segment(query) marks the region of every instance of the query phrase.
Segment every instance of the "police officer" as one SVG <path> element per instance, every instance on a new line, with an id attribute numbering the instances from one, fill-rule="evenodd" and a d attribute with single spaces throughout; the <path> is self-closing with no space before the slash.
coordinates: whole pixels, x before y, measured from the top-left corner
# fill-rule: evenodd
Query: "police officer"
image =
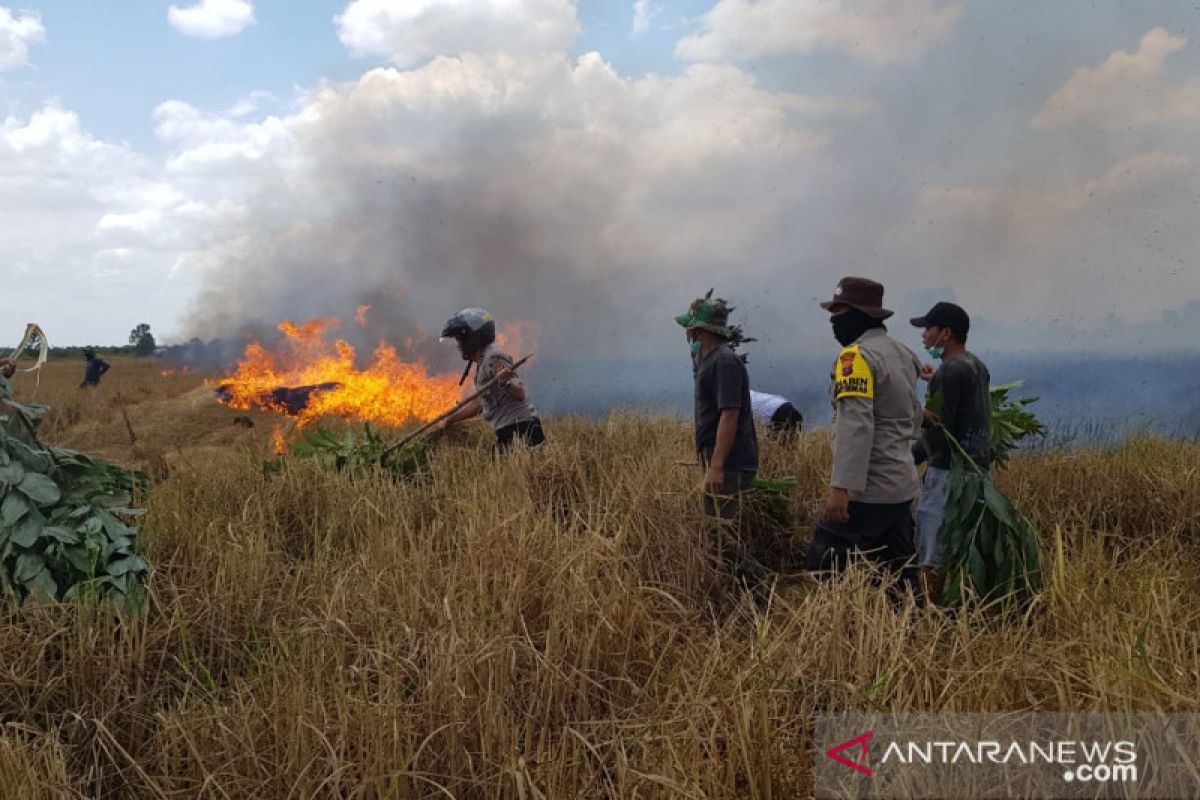
<path id="1" fill-rule="evenodd" d="M 830 313 L 833 333 L 842 348 L 835 363 L 831 388 L 835 410 L 832 473 L 824 513 L 814 532 L 807 559 L 809 570 L 841 570 L 853 553 L 859 553 L 897 573 L 904 584 L 915 589 L 914 533 L 911 503 L 919 494 L 919 478 L 910 452 L 924 416 L 915 391 L 922 367 L 915 353 L 889 336 L 884 321 L 894 313 L 883 307 L 884 287 L 873 280 L 848 276 L 840 281 L 831 300 L 820 305 Z"/>

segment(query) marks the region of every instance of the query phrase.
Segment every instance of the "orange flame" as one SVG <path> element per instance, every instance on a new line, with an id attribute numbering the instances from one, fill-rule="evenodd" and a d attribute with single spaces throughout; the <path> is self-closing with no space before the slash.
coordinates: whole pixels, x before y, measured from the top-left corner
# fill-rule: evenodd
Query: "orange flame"
<path id="1" fill-rule="evenodd" d="M 169 369 L 160 371 L 160 376 L 165 378 L 170 376 L 174 374 L 174 370 Z"/>
<path id="2" fill-rule="evenodd" d="M 372 307 L 370 304 L 357 305 L 355 318 L 356 322 L 360 327 L 366 325 L 366 316 Z"/>
<path id="3" fill-rule="evenodd" d="M 278 455 L 284 453 L 286 445 L 285 436 L 282 429 L 279 425 L 275 425 L 271 433 L 273 452 Z"/>
<path id="4" fill-rule="evenodd" d="M 308 394 L 306 407 L 297 416 L 297 425 L 303 426 L 322 416 L 339 416 L 396 426 L 412 420 L 428 421 L 453 406 L 459 397 L 458 377 L 451 375 L 430 375 L 424 363 L 402 361 L 392 345 L 381 342 L 373 353 L 371 363 L 361 371 L 355 365 L 356 351 L 348 342 L 338 339 L 330 341 L 326 335 L 328 330 L 340 324 L 338 320 L 328 318 L 296 323 L 284 320 L 278 327 L 286 337 L 274 352 L 255 341 L 248 345 L 234 373 L 222 381 L 225 403 L 243 409 L 258 407 L 285 413 L 288 409 L 270 399 L 270 393 L 281 387 L 301 387 L 332 383 L 337 386 Z"/>
<path id="5" fill-rule="evenodd" d="M 529 321 L 516 321 L 502 324 L 496 335 L 496 346 L 514 358 L 519 358 L 534 352 L 537 348 L 541 333 L 541 328 L 538 323 Z"/>

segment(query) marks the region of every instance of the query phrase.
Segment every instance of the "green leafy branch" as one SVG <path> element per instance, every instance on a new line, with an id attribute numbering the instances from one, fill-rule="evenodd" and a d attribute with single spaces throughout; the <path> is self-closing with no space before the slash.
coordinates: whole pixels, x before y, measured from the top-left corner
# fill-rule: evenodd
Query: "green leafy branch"
<path id="1" fill-rule="evenodd" d="M 380 469 L 399 479 L 410 478 L 427 471 L 429 460 L 429 449 L 424 443 L 414 441 L 398 448 L 392 447 L 389 441 L 378 434 L 368 423 L 364 423 L 361 435 L 357 435 L 352 428 L 339 435 L 320 427 L 302 432 L 301 440 L 292 446 L 292 455 L 302 459 L 312 459 L 330 468 L 358 475 Z"/>
<path id="2" fill-rule="evenodd" d="M 132 472 L 112 462 L 67 449 L 44 447 L 36 437 L 36 426 L 47 407 L 18 403 L 10 399 L 7 381 L 0 380 L 0 456 L 0 592 L 19 603 L 31 598 L 39 601 L 70 600 L 87 598 L 110 600 L 127 613 L 144 609 L 144 584 L 149 567 L 138 552 L 138 530 L 132 521 L 144 512 L 133 505 L 134 495 L 147 487 L 146 475 Z"/>
<path id="3" fill-rule="evenodd" d="M 954 449 L 948 481 L 945 513 L 939 533 L 943 561 L 942 569 L 948 578 L 941 603 L 957 604 L 967 596 L 968 590 L 984 602 L 998 601 L 1005 606 L 1025 606 L 1041 588 L 1041 572 L 1036 534 L 1031 524 L 995 486 L 988 471 L 981 468 L 943 425 L 942 430 Z"/>

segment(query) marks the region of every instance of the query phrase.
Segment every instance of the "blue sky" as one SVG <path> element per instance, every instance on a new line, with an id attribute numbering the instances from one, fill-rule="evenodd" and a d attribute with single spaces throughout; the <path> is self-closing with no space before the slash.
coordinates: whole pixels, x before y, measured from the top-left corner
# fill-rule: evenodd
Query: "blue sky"
<path id="1" fill-rule="evenodd" d="M 162 148 L 152 133 L 153 110 L 166 99 L 183 99 L 200 108 L 215 110 L 230 108 L 253 91 L 269 92 L 286 105 L 297 87 L 310 87 L 322 80 L 352 80 L 368 68 L 388 63 L 385 57 L 352 55 L 338 40 L 332 19 L 345 4 L 307 0 L 255 0 L 255 23 L 236 36 L 208 41 L 185 36 L 170 26 L 166 12 L 171 3 L 146 0 L 94 3 L 71 0 L 25 1 L 11 8 L 36 9 L 48 33 L 44 42 L 35 48 L 32 67 L 19 73 L 0 72 L 0 95 L 10 113 L 27 113 L 52 96 L 81 115 L 89 130 L 102 139 L 128 142 L 149 152 Z M 577 5 L 581 30 L 572 52 L 601 51 L 622 73 L 675 73 L 681 68 L 671 51 L 680 32 L 712 5 L 704 0 L 681 0 L 661 3 L 653 24 L 644 34 L 632 35 L 633 5 L 609 0 L 585 0 Z"/>
<path id="2" fill-rule="evenodd" d="M 820 314 L 799 314 L 848 272 L 879 277 L 903 313 L 942 297 L 963 301 L 994 335 L 1025 349 L 1073 345 L 1122 350 L 1200 322 L 1197 150 L 1200 137 L 1200 49 L 1192 4 L 919 0 L 339 0 L 193 0 L 96 3 L 0 0 L 0 275 L 17 287 L 9 297 L 60 341 L 111 342 L 142 320 L 168 338 L 220 335 L 287 316 L 346 315 L 365 298 L 384 298 L 396 327 L 436 325 L 447 309 L 482 303 L 503 316 L 538 320 L 557 344 L 579 330 L 590 341 L 618 321 L 620 349 L 670 351 L 673 333 L 656 325 L 697 292 L 717 284 L 754 317 L 759 338 L 781 348 L 818 353 L 829 338 Z"/>

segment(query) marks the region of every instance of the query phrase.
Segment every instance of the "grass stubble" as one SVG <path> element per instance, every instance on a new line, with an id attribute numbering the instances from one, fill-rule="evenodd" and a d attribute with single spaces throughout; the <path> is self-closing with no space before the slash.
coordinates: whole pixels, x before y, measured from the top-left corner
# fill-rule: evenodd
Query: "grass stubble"
<path id="1" fill-rule="evenodd" d="M 1198 711 L 1200 695 L 1200 445 L 1140 436 L 1104 450 L 1079 449 L 1019 455 L 999 482 L 1040 531 L 1048 585 L 1025 620 L 1001 623 L 982 613 L 949 614 L 905 604 L 896 609 L 861 570 L 826 584 L 784 574 L 766 608 L 729 589 L 710 558 L 694 471 L 675 463 L 691 457 L 686 422 L 619 412 L 599 421 L 554 419 L 544 450 L 495 461 L 482 431 L 451 438 L 436 450 L 429 480 L 398 483 L 380 476 L 357 480 L 291 460 L 274 476 L 261 469 L 273 419 L 256 413 L 251 430 L 231 424 L 236 412 L 217 406 L 195 375 L 160 376 L 157 364 L 121 361 L 96 392 L 75 390 L 78 364 L 51 363 L 37 388 L 23 376 L 17 392 L 54 406 L 44 438 L 148 467 L 161 479 L 150 492 L 144 530 L 153 611 L 140 620 L 70 605 L 5 609 L 0 631 L 0 798 L 226 798 L 595 797 L 786 798 L 812 794 L 811 716 L 828 711 Z M 797 509 L 817 509 L 828 469 L 828 439 L 818 431 L 788 446 L 764 442 L 764 474 L 797 476 Z"/>

